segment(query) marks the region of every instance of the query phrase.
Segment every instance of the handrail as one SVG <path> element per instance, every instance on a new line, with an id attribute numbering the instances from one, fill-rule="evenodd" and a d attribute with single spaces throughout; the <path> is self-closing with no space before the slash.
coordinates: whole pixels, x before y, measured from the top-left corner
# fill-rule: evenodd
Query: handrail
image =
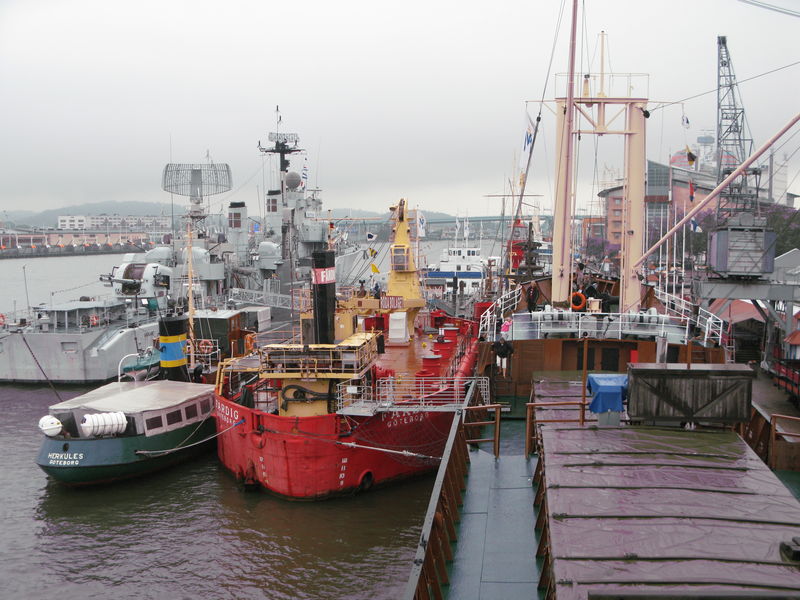
<path id="1" fill-rule="evenodd" d="M 590 402 L 578 400 L 575 401 L 535 402 L 530 402 L 526 403 L 526 414 L 525 455 L 527 456 L 533 453 L 533 438 L 536 424 L 551 423 L 578 423 L 583 426 L 587 421 L 585 415 L 585 411 Z M 580 415 L 578 418 L 565 419 L 534 419 L 534 413 L 536 408 L 568 407 L 569 406 L 580 407 Z"/>
<path id="2" fill-rule="evenodd" d="M 493 450 L 495 458 L 499 458 L 500 449 L 501 413 L 502 405 L 498 404 L 469 406 L 464 409 L 469 413 L 484 410 L 495 410 L 494 420 L 484 421 L 476 421 L 466 422 L 465 425 L 471 427 L 481 427 L 487 425 L 494 425 L 493 436 L 488 438 L 467 438 L 465 443 L 474 444 L 491 441 L 493 442 Z"/>
<path id="3" fill-rule="evenodd" d="M 703 341 L 722 344 L 723 332 L 723 321 L 720 317 L 701 307 L 697 308 L 697 312 L 695 315 L 695 306 L 683 298 L 671 294 L 656 287 L 654 291 L 657 299 L 662 302 L 668 312 L 671 312 L 678 317 L 685 318 L 694 323 L 703 331 Z"/>
<path id="4" fill-rule="evenodd" d="M 479 335 L 488 341 L 494 341 L 497 330 L 497 319 L 504 316 L 509 312 L 513 312 L 519 303 L 521 295 L 521 287 L 515 287 L 504 294 L 488 307 L 480 317 Z"/>

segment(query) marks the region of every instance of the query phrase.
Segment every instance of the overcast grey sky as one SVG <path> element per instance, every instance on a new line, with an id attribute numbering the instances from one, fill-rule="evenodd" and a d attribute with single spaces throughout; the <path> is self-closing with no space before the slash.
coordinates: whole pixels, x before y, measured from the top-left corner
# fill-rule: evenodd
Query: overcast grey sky
<path id="1" fill-rule="evenodd" d="M 472 215 L 499 213 L 499 200 L 484 195 L 502 193 L 517 164 L 524 124 L 525 101 L 541 98 L 561 0 L 356 2 L 352 1 L 219 1 L 0 0 L 0 171 L 2 209 L 46 209 L 102 200 L 169 201 L 160 188 L 161 171 L 170 158 L 175 162 L 203 162 L 208 150 L 213 160 L 231 164 L 236 191 L 223 199 L 244 200 L 257 213 L 257 190 L 270 176 L 261 174 L 262 160 L 256 146 L 275 126 L 275 105 L 280 105 L 284 131 L 296 131 L 309 154 L 310 182 L 322 188 L 325 206 L 381 210 L 402 196 L 425 209 Z M 736 74 L 743 79 L 799 60 L 800 20 L 731 0 L 586 0 L 584 55 L 594 56 L 598 31 L 608 32 L 611 68 L 616 72 L 649 72 L 649 96 L 655 101 L 675 101 L 716 87 L 716 35 L 727 34 Z M 746 111 L 757 144 L 769 137 L 799 110 L 800 65 L 741 85 Z M 715 93 L 653 114 L 648 129 L 648 158 L 661 160 L 715 125 Z M 543 194 L 546 207 L 551 198 L 554 136 L 551 115 L 547 110 L 528 192 Z M 568 25 L 564 22 L 557 47 L 553 73 L 566 70 Z M 598 164 L 619 168 L 622 156 L 612 156 L 613 142 L 603 142 Z M 593 154 L 582 153 L 581 180 L 592 181 Z M 774 4 L 799 9 L 794 0 L 770 0 Z M 551 75 L 547 96 L 563 95 L 564 89 L 554 90 Z M 781 152 L 797 150 L 799 134 Z M 799 152 L 790 168 L 789 179 L 797 174 Z M 682 110 L 690 120 L 691 130 L 681 127 Z M 583 198 L 593 192 L 586 183 L 577 191 Z"/>

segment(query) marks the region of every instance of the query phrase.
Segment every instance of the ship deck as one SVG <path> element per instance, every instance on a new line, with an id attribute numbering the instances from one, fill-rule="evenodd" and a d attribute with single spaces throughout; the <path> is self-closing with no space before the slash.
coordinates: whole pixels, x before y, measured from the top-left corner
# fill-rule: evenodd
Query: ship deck
<path id="1" fill-rule="evenodd" d="M 553 586 L 553 597 L 566 598 L 613 597 L 617 594 L 691 595 L 706 592 L 753 597 L 800 597 L 800 575 L 797 565 L 782 561 L 779 546 L 800 535 L 800 504 L 741 438 L 729 431 L 687 431 L 676 428 L 630 427 L 598 428 L 587 411 L 588 425 L 554 423 L 543 427 L 540 459 L 543 473 L 541 502 L 534 508 L 537 491 L 533 473 L 537 457 L 524 457 L 523 422 L 504 422 L 501 458 L 481 450 L 471 450 L 457 542 L 445 592 L 448 599 L 543 598 L 546 592 L 539 587 L 542 570 Z M 540 374 L 536 401 L 580 400 L 581 388 L 575 372 Z M 786 395 L 763 376 L 754 380 L 753 397 L 758 410 L 765 414 L 799 412 L 787 402 Z M 576 418 L 576 407 L 555 407 L 537 411 L 538 418 Z M 536 556 L 547 547 L 547 560 Z M 544 529 L 536 530 L 537 518 Z"/>

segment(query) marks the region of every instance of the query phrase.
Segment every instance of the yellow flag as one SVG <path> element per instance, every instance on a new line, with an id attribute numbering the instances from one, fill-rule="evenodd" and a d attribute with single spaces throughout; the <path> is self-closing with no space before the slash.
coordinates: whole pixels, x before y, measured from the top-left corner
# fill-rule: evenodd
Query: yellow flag
<path id="1" fill-rule="evenodd" d="M 371 263 L 371 269 L 373 273 L 380 273 L 380 272 L 378 268 L 375 264 L 376 263 Z"/>

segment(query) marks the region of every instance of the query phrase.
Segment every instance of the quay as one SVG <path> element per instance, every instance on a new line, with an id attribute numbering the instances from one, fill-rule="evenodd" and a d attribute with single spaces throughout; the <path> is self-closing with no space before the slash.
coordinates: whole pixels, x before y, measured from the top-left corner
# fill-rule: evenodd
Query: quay
<path id="1" fill-rule="evenodd" d="M 111 254 L 142 253 L 153 247 L 149 242 L 144 245 L 130 243 L 126 244 L 90 244 L 74 246 L 70 245 L 42 246 L 33 245 L 24 247 L 0 247 L 0 259 L 29 258 L 64 256 L 100 255 Z"/>
<path id="2" fill-rule="evenodd" d="M 470 435 L 469 418 L 455 418 L 446 454 L 438 474 L 405 595 L 406 599 L 449 598 L 488 600 L 524 598 L 595 599 L 649 597 L 800 598 L 800 503 L 769 468 L 777 461 L 792 462 L 800 428 L 800 412 L 789 403 L 785 393 L 762 373 L 753 379 L 752 420 L 736 427 L 711 431 L 641 425 L 599 428 L 573 372 L 537 374 L 528 405 L 530 421 L 506 421 L 498 455 L 467 445 Z"/>

